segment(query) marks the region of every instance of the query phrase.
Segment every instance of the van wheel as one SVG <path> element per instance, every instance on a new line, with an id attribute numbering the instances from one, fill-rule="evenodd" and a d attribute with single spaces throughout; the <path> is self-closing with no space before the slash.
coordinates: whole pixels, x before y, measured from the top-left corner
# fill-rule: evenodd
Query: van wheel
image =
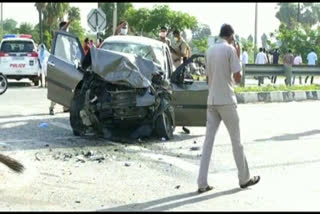
<path id="1" fill-rule="evenodd" d="M 7 79 L 4 75 L 0 74 L 0 95 L 6 92 L 6 91 L 8 87 L 8 83 Z"/>
<path id="2" fill-rule="evenodd" d="M 35 86 L 39 86 L 39 81 L 40 83 L 39 79 L 34 79 L 33 82 Z"/>
<path id="3" fill-rule="evenodd" d="M 80 96 L 82 95 L 80 93 L 76 91 L 72 100 L 70 112 L 70 123 L 73 130 L 73 134 L 76 136 L 81 136 L 85 135 L 86 130 L 86 126 L 84 125 L 80 116 L 80 112 L 83 107 L 84 103 L 84 96 Z"/>
<path id="4" fill-rule="evenodd" d="M 173 137 L 173 133 L 174 129 L 170 112 L 167 110 L 160 115 L 158 117 L 156 120 L 156 127 L 155 125 L 156 130 L 155 130 L 157 135 L 161 138 L 172 139 Z"/>

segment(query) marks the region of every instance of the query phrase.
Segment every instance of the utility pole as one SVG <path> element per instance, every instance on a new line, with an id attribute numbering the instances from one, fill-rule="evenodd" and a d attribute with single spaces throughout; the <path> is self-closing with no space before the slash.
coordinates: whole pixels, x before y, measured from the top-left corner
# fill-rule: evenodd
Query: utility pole
<path id="1" fill-rule="evenodd" d="M 3 4 L 1 1 L 1 28 L 2 38 L 4 35 L 3 22 Z"/>
<path id="2" fill-rule="evenodd" d="M 40 26 L 40 43 L 43 43 L 43 32 L 42 17 L 42 7 L 39 11 L 39 18 L 40 24 L 39 22 Z"/>
<path id="3" fill-rule="evenodd" d="M 115 32 L 117 24 L 117 4 L 115 1 L 114 5 L 113 18 L 113 34 L 114 36 Z"/>
<path id="4" fill-rule="evenodd" d="M 257 25 L 258 9 L 258 5 L 259 4 L 255 3 L 255 31 L 254 46 L 254 61 L 255 63 L 256 56 L 257 52 L 256 54 L 257 48 Z"/>
<path id="5" fill-rule="evenodd" d="M 297 21 L 299 24 L 300 20 L 300 2 L 298 2 L 298 8 Z"/>

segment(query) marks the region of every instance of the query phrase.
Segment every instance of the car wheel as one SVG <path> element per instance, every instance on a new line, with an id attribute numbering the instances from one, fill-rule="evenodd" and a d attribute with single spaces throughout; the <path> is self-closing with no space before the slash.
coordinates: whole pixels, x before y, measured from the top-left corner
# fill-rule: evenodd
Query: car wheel
<path id="1" fill-rule="evenodd" d="M 173 133 L 174 129 L 170 113 L 168 110 L 165 110 L 156 120 L 156 132 L 159 137 L 163 138 L 163 137 L 167 139 L 172 139 L 173 137 Z"/>
<path id="2" fill-rule="evenodd" d="M 8 87 L 8 83 L 7 79 L 4 75 L 0 74 L 0 95 L 6 92 L 6 91 Z"/>
<path id="3" fill-rule="evenodd" d="M 84 125 L 80 116 L 80 110 L 82 109 L 84 102 L 84 96 L 81 96 L 81 94 L 77 92 L 76 92 L 72 100 L 70 112 L 70 123 L 73 130 L 73 134 L 76 136 L 82 136 L 85 134 L 86 130 L 86 126 Z"/>
<path id="4" fill-rule="evenodd" d="M 33 82 L 35 86 L 39 86 L 39 81 L 40 83 L 39 79 L 34 79 Z"/>

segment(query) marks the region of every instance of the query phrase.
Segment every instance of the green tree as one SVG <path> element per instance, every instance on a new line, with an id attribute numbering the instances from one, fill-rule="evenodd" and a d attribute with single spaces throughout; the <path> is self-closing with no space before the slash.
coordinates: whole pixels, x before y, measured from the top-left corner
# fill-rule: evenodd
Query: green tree
<path id="1" fill-rule="evenodd" d="M 192 54 L 205 54 L 208 48 L 208 37 L 206 38 L 199 39 L 197 40 L 193 39 L 190 45 L 190 46 L 192 50 Z"/>
<path id="2" fill-rule="evenodd" d="M 43 25 L 42 21 L 43 23 L 42 16 L 43 12 L 47 4 L 48 3 L 44 3 L 42 2 L 40 3 L 35 3 L 35 7 L 36 7 L 39 14 L 39 24 L 37 26 L 38 31 L 39 29 L 39 34 L 41 38 L 39 39 L 43 40 Z"/>
<path id="3" fill-rule="evenodd" d="M 81 20 L 80 11 L 81 10 L 77 7 L 71 7 L 68 12 L 68 19 L 71 20 L 72 20 L 72 22 L 69 28 L 70 33 L 71 33 L 77 36 L 80 40 L 81 41 L 83 41 L 85 36 L 85 30 L 86 29 L 82 28 L 80 20 Z"/>
<path id="4" fill-rule="evenodd" d="M 149 36 L 154 38 L 158 38 L 161 25 L 162 26 L 166 26 L 168 29 L 168 34 L 175 29 L 182 31 L 186 29 L 194 29 L 197 25 L 197 21 L 196 17 L 188 15 L 189 14 L 171 10 L 168 5 L 155 5 L 151 10 L 143 8 L 137 10 L 133 8 L 129 9 L 125 14 L 124 17 L 132 27 L 134 32 L 141 35 Z"/>
<path id="5" fill-rule="evenodd" d="M 17 22 L 15 20 L 11 19 L 5 19 L 3 22 L 3 28 L 4 34 L 13 34 L 18 33 Z"/>
<path id="6" fill-rule="evenodd" d="M 68 19 L 71 20 L 81 20 L 80 11 L 81 10 L 77 7 L 71 7 L 68 12 Z"/>
<path id="7" fill-rule="evenodd" d="M 266 34 L 264 32 L 263 35 L 261 37 L 262 46 L 263 48 L 268 49 L 268 45 L 267 42 L 268 38 Z"/>
<path id="8" fill-rule="evenodd" d="M 29 23 L 21 23 L 19 29 L 19 33 L 22 34 L 30 34 L 34 29 L 33 25 Z"/>
<path id="9" fill-rule="evenodd" d="M 310 26 L 310 27 L 316 24 L 320 21 L 320 5 L 317 3 L 300 3 L 300 11 L 298 8 L 298 3 L 278 3 L 279 10 L 276 14 L 276 18 L 278 18 L 280 22 L 285 23 L 287 27 L 291 28 L 290 29 L 294 28 L 293 23 L 298 22 L 302 24 Z"/>
<path id="10" fill-rule="evenodd" d="M 200 39 L 207 38 L 211 35 L 211 30 L 209 25 L 205 24 L 199 24 L 193 29 L 192 30 L 192 39 L 196 39 L 196 40 Z"/>
<path id="11" fill-rule="evenodd" d="M 58 23 L 63 20 L 64 14 L 65 16 L 68 11 L 70 6 L 69 7 L 69 3 L 55 3 L 49 2 L 45 8 L 44 12 L 43 10 L 44 15 L 45 29 L 47 29 L 52 35 L 53 38 L 55 32 L 58 28 Z"/>
<path id="12" fill-rule="evenodd" d="M 105 31 L 105 35 L 102 36 L 105 38 L 112 35 L 113 34 L 112 29 L 113 31 L 113 18 L 114 4 L 113 2 L 109 2 L 103 3 L 98 2 L 98 8 L 102 9 L 102 10 L 106 15 L 106 19 L 107 21 Z M 117 19 L 119 24 L 119 21 L 124 19 L 124 15 L 127 10 L 134 7 L 133 6 L 132 3 L 117 3 Z M 129 23 L 129 28 L 131 24 L 132 23 Z"/>

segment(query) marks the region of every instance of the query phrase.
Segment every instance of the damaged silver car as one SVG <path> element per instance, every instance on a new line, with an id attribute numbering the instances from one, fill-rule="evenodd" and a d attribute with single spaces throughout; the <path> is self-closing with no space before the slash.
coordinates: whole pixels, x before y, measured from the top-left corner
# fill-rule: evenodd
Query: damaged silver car
<path id="1" fill-rule="evenodd" d="M 186 75 L 188 66 L 196 59 L 204 56 L 195 56 L 178 68 L 175 72 L 168 46 L 160 41 L 138 36 L 113 36 L 106 39 L 99 49 L 92 47 L 89 53 L 85 56 L 78 38 L 68 33 L 58 31 L 55 36 L 51 55 L 48 61 L 48 99 L 70 108 L 70 123 L 74 134 L 78 136 L 93 132 L 98 135 L 110 139 L 116 131 L 123 130 L 131 130 L 131 138 L 145 137 L 155 134 L 160 137 L 171 139 L 176 126 L 205 126 L 206 118 L 206 102 L 208 91 L 206 81 L 194 81 L 191 75 Z"/>

